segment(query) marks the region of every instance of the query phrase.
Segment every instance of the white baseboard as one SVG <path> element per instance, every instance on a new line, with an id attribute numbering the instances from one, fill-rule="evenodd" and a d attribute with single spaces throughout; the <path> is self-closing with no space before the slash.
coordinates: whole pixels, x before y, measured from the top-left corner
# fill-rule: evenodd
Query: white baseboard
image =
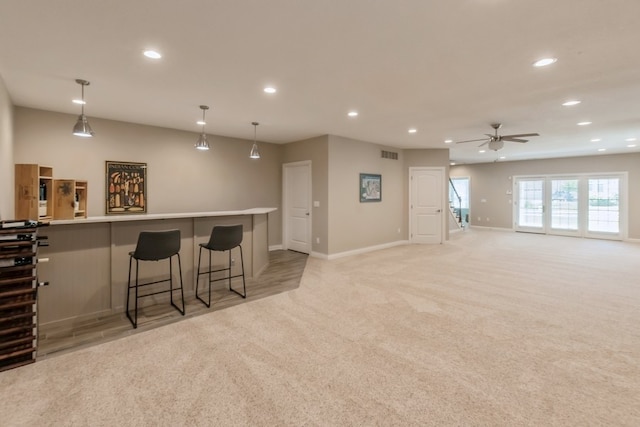
<path id="1" fill-rule="evenodd" d="M 516 231 L 512 228 L 492 227 L 472 225 L 474 226 L 471 226 L 470 224 L 469 228 L 480 229 L 495 231 L 506 231 L 511 232 Z"/>
<path id="2" fill-rule="evenodd" d="M 398 246 L 410 244 L 407 240 L 402 240 L 400 241 L 390 242 L 384 244 L 361 248 L 349 251 L 342 252 L 334 254 L 328 255 L 326 259 L 331 260 L 350 256 L 360 254 L 366 253 Z"/>
<path id="3" fill-rule="evenodd" d="M 275 245 L 269 246 L 268 250 L 270 251 L 283 250 L 283 248 L 282 244 L 278 245 Z"/>
<path id="4" fill-rule="evenodd" d="M 623 241 L 631 243 L 640 243 L 640 239 L 632 238 L 627 238 L 623 240 Z"/>
<path id="5" fill-rule="evenodd" d="M 324 260 L 328 260 L 329 258 L 327 254 L 322 253 L 318 252 L 314 252 L 312 251 L 309 255 L 314 258 L 322 259 Z"/>

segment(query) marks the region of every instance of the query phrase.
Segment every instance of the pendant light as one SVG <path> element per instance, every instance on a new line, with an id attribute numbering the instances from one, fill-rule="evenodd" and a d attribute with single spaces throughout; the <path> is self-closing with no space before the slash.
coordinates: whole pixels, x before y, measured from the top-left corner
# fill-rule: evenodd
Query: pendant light
<path id="1" fill-rule="evenodd" d="M 82 106 L 81 113 L 73 129 L 73 135 L 84 137 L 93 137 L 94 133 L 89 124 L 87 118 L 84 113 L 84 87 L 89 85 L 91 82 L 81 79 L 75 79 L 76 83 L 80 84 L 82 88 L 82 97 L 80 102 Z"/>
<path id="2" fill-rule="evenodd" d="M 258 159 L 260 158 L 260 154 L 258 148 L 256 139 L 257 127 L 260 124 L 257 122 L 251 122 L 254 127 L 254 142 L 249 157 L 253 159 Z"/>
<path id="3" fill-rule="evenodd" d="M 205 112 L 210 108 L 205 105 L 200 105 L 200 109 L 202 109 L 203 115 L 201 123 L 202 125 L 202 132 L 199 137 L 194 147 L 199 150 L 209 150 L 210 148 L 205 131 Z"/>

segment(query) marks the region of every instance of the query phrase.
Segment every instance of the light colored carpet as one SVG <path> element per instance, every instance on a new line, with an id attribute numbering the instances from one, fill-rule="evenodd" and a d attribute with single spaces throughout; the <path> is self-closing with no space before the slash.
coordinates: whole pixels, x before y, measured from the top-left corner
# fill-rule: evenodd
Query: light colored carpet
<path id="1" fill-rule="evenodd" d="M 436 246 L 406 246 L 330 261 L 309 258 L 300 289 L 183 321 L 168 326 L 60 356 L 0 374 L 0 424 L 9 426 L 36 425 L 216 425 L 300 426 L 369 425 L 448 425 L 511 426 L 596 425 L 639 426 L 640 416 L 640 244 L 489 231 L 473 230 L 453 235 L 450 242 Z"/>

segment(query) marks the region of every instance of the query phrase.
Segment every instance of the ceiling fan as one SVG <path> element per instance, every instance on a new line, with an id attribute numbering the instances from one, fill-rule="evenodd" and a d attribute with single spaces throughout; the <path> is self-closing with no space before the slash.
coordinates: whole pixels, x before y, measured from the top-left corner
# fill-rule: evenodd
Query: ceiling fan
<path id="1" fill-rule="evenodd" d="M 478 146 L 481 147 L 488 144 L 488 148 L 494 151 L 497 151 L 503 148 L 505 141 L 510 142 L 514 142 L 525 143 L 529 140 L 521 138 L 527 137 L 538 136 L 540 135 L 537 133 L 518 134 L 506 135 L 498 135 L 498 131 L 503 125 L 499 123 L 494 123 L 490 125 L 495 131 L 494 135 L 489 134 L 485 134 L 488 138 L 460 141 L 455 143 L 465 143 L 472 142 L 485 141 Z"/>

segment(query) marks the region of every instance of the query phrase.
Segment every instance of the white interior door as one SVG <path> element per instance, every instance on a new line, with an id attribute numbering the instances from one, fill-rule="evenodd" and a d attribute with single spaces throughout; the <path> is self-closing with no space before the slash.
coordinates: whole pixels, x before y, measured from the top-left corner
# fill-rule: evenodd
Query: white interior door
<path id="1" fill-rule="evenodd" d="M 301 252 L 309 254 L 311 250 L 311 161 L 283 164 L 283 209 L 284 213 L 283 218 L 283 248 Z"/>
<path id="2" fill-rule="evenodd" d="M 443 232 L 444 228 L 443 223 L 446 217 L 443 213 L 444 199 L 444 190 L 443 186 L 444 174 L 444 168 L 410 168 L 410 242 L 415 243 L 438 244 L 443 243 Z"/>

